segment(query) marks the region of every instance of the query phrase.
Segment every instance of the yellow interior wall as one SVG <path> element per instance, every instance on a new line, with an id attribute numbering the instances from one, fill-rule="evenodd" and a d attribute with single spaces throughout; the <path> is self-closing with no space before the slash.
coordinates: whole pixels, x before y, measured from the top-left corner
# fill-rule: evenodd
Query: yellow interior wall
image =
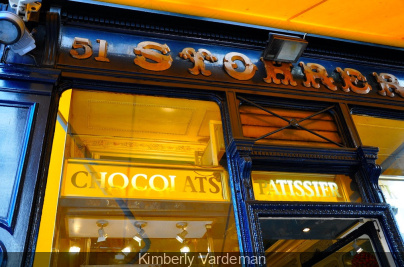
<path id="1" fill-rule="evenodd" d="M 34 264 L 34 266 L 44 266 L 49 264 L 50 254 L 52 250 L 52 245 L 55 223 L 59 192 L 62 169 L 62 165 L 66 136 L 66 132 L 58 120 L 56 123 L 50 163 L 46 188 L 44 203 L 42 214 L 40 227 L 38 236 L 38 240 L 36 248 L 36 252 L 49 252 L 47 253 L 36 253 Z M 62 94 L 59 105 L 59 114 L 63 116 L 67 122 L 69 113 L 71 94 L 72 90 L 68 90 Z"/>

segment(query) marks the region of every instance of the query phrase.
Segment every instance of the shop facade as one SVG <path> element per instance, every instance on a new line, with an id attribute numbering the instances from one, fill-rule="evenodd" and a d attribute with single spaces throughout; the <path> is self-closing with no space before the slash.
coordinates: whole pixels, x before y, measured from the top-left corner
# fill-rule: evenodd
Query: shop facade
<path id="1" fill-rule="evenodd" d="M 306 34 L 309 45 L 297 63 L 279 63 L 261 58 L 270 30 L 252 26 L 184 17 L 162 13 L 67 1 L 50 4 L 44 2 L 36 22 L 27 23 L 27 27 L 35 28 L 36 49 L 22 56 L 1 44 L 0 84 L 2 183 L 0 229 L 1 264 L 5 266 L 85 266 L 131 264 L 163 265 L 159 257 L 166 254 L 171 261 L 177 256 L 180 265 L 315 266 L 358 266 L 364 262 L 381 266 L 404 266 L 403 223 L 400 189 L 404 181 L 404 71 L 403 50 Z M 271 29 L 276 34 L 300 34 Z M 11 10 L 7 4 L 1 4 L 1 11 Z"/>

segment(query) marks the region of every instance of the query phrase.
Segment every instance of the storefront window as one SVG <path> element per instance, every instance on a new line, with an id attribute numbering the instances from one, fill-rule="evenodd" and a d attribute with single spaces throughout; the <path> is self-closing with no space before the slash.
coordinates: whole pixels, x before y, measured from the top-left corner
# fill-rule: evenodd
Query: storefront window
<path id="1" fill-rule="evenodd" d="M 301 266 L 305 267 L 312 266 L 318 267 L 333 266 L 342 266 L 346 267 L 355 266 L 383 266 L 379 261 L 378 256 L 372 242 L 373 241 L 367 234 L 357 234 L 353 241 L 350 241 L 360 226 L 364 224 L 365 220 L 361 219 L 348 219 L 302 218 L 298 219 L 294 218 L 266 218 L 260 220 L 260 226 L 263 233 L 263 237 L 267 266 L 278 266 L 282 267 L 297 266 Z"/>
<path id="2" fill-rule="evenodd" d="M 381 175 L 379 179 L 379 185 L 384 195 L 385 199 L 392 207 L 402 236 L 404 237 L 404 197 L 402 193 L 404 188 L 404 120 L 380 118 L 362 115 L 352 115 L 357 129 L 359 133 L 361 140 L 364 145 L 378 147 L 379 149 L 378 157 L 375 162 L 380 165 L 382 169 Z"/>
<path id="3" fill-rule="evenodd" d="M 269 201 L 302 201 L 325 202 L 361 202 L 361 198 L 355 182 L 348 176 L 344 175 L 318 174 L 312 173 L 269 172 L 261 171 L 253 171 L 252 174 L 253 187 L 256 200 Z"/>
<path id="4" fill-rule="evenodd" d="M 59 113 L 59 121 L 66 122 L 65 142 L 55 134 L 53 153 L 58 153 L 62 150 L 60 190 L 55 200 L 48 199 L 48 194 L 56 194 L 47 189 L 44 210 L 48 201 L 58 201 L 56 217 L 42 218 L 38 244 L 41 243 L 41 232 L 44 227 L 52 230 L 52 251 L 69 253 L 53 253 L 51 261 L 51 266 L 137 264 L 141 253 L 229 252 L 238 252 L 238 242 L 231 200 L 229 193 L 227 167 L 219 106 L 213 102 L 116 93 L 73 90 L 63 95 Z M 51 170 L 48 180 L 58 179 L 57 174 Z M 52 158 L 51 169 L 58 162 Z M 64 110 L 67 101 L 71 105 Z"/>

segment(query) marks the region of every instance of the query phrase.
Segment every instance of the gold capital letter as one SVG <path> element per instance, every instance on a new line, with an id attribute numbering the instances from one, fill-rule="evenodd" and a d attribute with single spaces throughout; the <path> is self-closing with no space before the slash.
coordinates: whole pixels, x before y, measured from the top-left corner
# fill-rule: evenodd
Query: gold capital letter
<path id="1" fill-rule="evenodd" d="M 321 83 L 329 89 L 333 91 L 337 91 L 337 86 L 333 84 L 334 80 L 332 77 L 328 77 L 328 74 L 326 70 L 322 65 L 313 63 L 307 63 L 307 66 L 304 62 L 300 62 L 299 64 L 302 68 L 306 80 L 303 82 L 304 86 L 309 87 L 320 88 L 320 84 L 316 82 L 316 79 L 320 79 Z"/>
<path id="2" fill-rule="evenodd" d="M 167 70 L 171 65 L 173 60 L 171 56 L 166 54 L 170 52 L 169 47 L 165 44 L 161 44 L 154 42 L 146 41 L 138 44 L 134 51 L 135 54 L 138 55 L 134 60 L 135 64 L 143 68 L 148 70 L 159 71 Z M 150 62 L 150 60 L 153 61 L 155 62 Z"/>
<path id="3" fill-rule="evenodd" d="M 264 64 L 266 70 L 267 76 L 264 80 L 267 83 L 271 83 L 280 84 L 282 81 L 282 84 L 295 86 L 297 85 L 296 81 L 293 80 L 293 77 L 291 73 L 291 68 L 292 70 L 293 66 L 291 63 L 284 63 L 272 61 L 268 61 L 264 60 L 261 56 L 261 60 Z M 284 76 L 284 78 L 282 79 L 277 79 L 276 74 L 280 74 Z"/>
<path id="4" fill-rule="evenodd" d="M 343 80 L 343 88 L 342 86 L 343 91 L 348 92 L 351 90 L 356 93 L 361 94 L 367 94 L 372 89 L 370 85 L 367 82 L 367 81 L 366 77 L 362 75 L 359 71 L 350 68 L 346 68 L 343 70 L 339 67 L 337 67 L 336 70 L 340 75 Z M 362 85 L 363 86 L 359 87 L 356 85 L 359 85 L 362 84 Z"/>
<path id="5" fill-rule="evenodd" d="M 213 63 L 217 61 L 217 57 L 213 56 L 210 51 L 209 51 L 205 49 L 199 49 L 196 53 L 195 49 L 187 47 L 182 50 L 178 55 L 184 59 L 188 59 L 192 62 L 194 63 L 194 67 L 188 69 L 190 73 L 194 75 L 198 75 L 200 73 L 205 76 L 209 76 L 211 75 L 211 71 L 205 69 L 205 65 L 204 60 L 207 60 Z"/>
<path id="6" fill-rule="evenodd" d="M 395 96 L 394 92 L 398 94 L 402 97 L 404 97 L 404 87 L 401 87 L 398 80 L 394 75 L 386 73 L 380 73 L 380 75 L 379 75 L 375 72 L 373 72 L 373 77 L 374 75 L 376 79 L 379 84 L 381 90 L 378 91 L 379 94 L 383 96 L 388 96 L 393 97 Z"/>
<path id="7" fill-rule="evenodd" d="M 229 52 L 223 59 L 225 71 L 232 77 L 238 80 L 248 80 L 252 78 L 257 70 L 257 68 L 255 64 L 253 64 L 249 58 L 243 54 L 234 52 Z M 235 62 L 236 60 L 240 60 L 245 66 L 245 71 L 241 72 L 236 71 L 237 67 L 238 67 L 236 63 Z"/>

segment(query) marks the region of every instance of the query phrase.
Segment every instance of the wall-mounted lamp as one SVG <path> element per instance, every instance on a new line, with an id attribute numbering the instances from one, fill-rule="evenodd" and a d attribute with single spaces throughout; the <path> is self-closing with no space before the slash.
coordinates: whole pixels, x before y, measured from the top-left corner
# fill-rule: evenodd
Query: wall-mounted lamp
<path id="1" fill-rule="evenodd" d="M 24 23 L 23 19 L 17 15 L 13 13 L 6 11 L 0 11 L 0 43 L 7 45 L 10 45 L 11 50 L 20 55 L 24 55 L 32 50 L 36 47 L 35 41 L 31 35 L 27 30 Z"/>
<path id="2" fill-rule="evenodd" d="M 176 227 L 182 229 L 182 232 L 178 234 L 177 234 L 176 238 L 180 243 L 184 243 L 185 239 L 185 236 L 189 233 L 184 229 L 186 228 L 188 224 L 185 222 L 180 222 L 176 224 Z"/>
<path id="3" fill-rule="evenodd" d="M 104 220 L 100 220 L 98 221 L 97 221 L 96 225 L 101 228 L 98 230 L 98 234 L 99 236 L 97 240 L 97 242 L 102 242 L 106 241 L 107 237 L 107 233 L 106 235 L 104 228 L 105 227 L 108 225 L 108 221 Z"/>
<path id="4" fill-rule="evenodd" d="M 291 36 L 281 35 L 269 34 L 269 39 L 266 47 L 263 53 L 263 57 L 265 60 L 269 60 L 281 62 L 288 62 L 293 63 L 297 62 L 300 57 L 307 46 L 308 42 L 301 38 Z"/>
<path id="5" fill-rule="evenodd" d="M 143 228 L 144 227 L 148 224 L 147 223 L 142 221 L 136 221 L 134 225 L 138 230 L 137 229 L 138 233 L 132 238 L 139 243 L 139 247 L 141 244 L 142 239 L 143 241 L 143 236 L 145 232 Z"/>

